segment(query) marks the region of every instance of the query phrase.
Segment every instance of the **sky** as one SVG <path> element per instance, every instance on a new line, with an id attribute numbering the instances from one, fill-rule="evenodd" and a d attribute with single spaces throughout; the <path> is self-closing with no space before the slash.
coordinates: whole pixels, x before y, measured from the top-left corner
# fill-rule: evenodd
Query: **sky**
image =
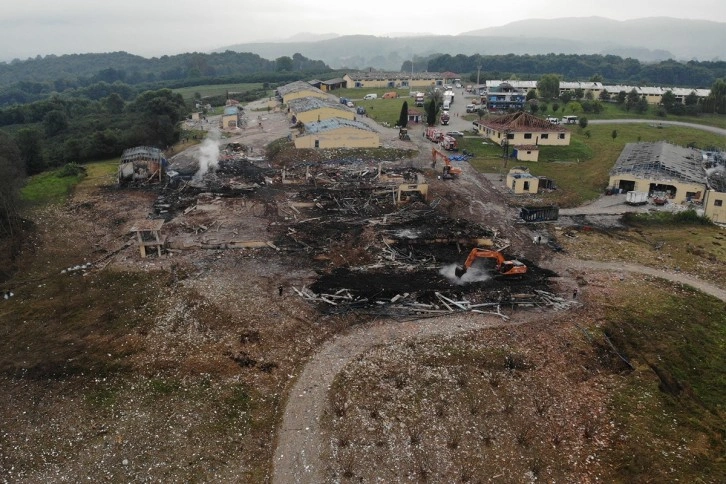
<path id="1" fill-rule="evenodd" d="M 442 35 L 456 35 L 462 32 L 503 25 L 523 19 L 598 16 L 619 20 L 658 16 L 726 22 L 726 3 L 721 0 L 661 0 L 657 3 L 643 0 L 574 1 L 570 0 L 519 0 L 515 2 L 459 2 L 450 8 L 446 2 L 394 2 L 383 0 L 322 2 L 318 0 L 195 0 L 109 0 L 105 1 L 59 0 L 55 2 L 24 0 L 5 3 L 0 10 L 0 61 L 22 60 L 37 56 L 124 51 L 146 57 L 155 57 L 186 52 L 204 52 L 239 43 L 283 40 L 301 32 L 389 36 L 408 32 Z"/>

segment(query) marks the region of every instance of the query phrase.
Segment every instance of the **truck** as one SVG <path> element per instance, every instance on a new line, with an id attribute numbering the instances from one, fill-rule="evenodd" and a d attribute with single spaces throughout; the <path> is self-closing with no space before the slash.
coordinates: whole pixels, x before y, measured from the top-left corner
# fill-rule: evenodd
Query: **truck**
<path id="1" fill-rule="evenodd" d="M 368 93 L 370 94 L 366 94 L 363 99 L 366 100 L 373 100 L 378 98 L 376 97 L 378 97 L 376 93 Z"/>
<path id="2" fill-rule="evenodd" d="M 424 105 L 425 99 L 425 94 L 422 92 L 418 92 L 416 93 L 415 94 L 415 105 L 419 107 L 425 106 Z"/>
<path id="3" fill-rule="evenodd" d="M 448 151 L 458 151 L 458 143 L 457 139 L 453 137 L 448 135 L 444 135 L 440 142 L 440 146 L 444 149 Z"/>
<path id="4" fill-rule="evenodd" d="M 455 95 L 453 90 L 446 90 L 443 95 L 443 99 L 444 103 L 449 102 L 449 105 L 453 104 Z"/>
<path id="5" fill-rule="evenodd" d="M 450 120 L 450 115 L 448 111 L 443 111 L 441 115 L 440 116 L 440 123 L 443 125 L 448 125 L 448 124 Z"/>
<path id="6" fill-rule="evenodd" d="M 446 113 L 450 108 L 450 101 L 444 99 L 442 108 Z"/>
<path id="7" fill-rule="evenodd" d="M 648 203 L 648 192 L 628 191 L 626 195 L 626 204 L 631 205 L 643 205 Z"/>
<path id="8" fill-rule="evenodd" d="M 440 142 L 443 137 L 443 132 L 433 127 L 427 127 L 425 130 L 425 137 L 431 141 L 436 143 Z"/>

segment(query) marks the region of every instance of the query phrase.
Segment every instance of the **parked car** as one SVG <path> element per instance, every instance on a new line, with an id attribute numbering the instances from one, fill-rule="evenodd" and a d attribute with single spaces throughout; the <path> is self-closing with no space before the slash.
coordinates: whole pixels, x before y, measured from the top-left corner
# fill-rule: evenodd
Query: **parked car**
<path id="1" fill-rule="evenodd" d="M 360 115 L 365 115 L 366 113 L 366 109 L 362 106 L 358 106 L 356 109 L 356 113 Z"/>
<path id="2" fill-rule="evenodd" d="M 473 104 L 468 104 L 466 107 L 466 112 L 469 113 L 473 113 L 477 111 L 477 106 Z"/>
<path id="3" fill-rule="evenodd" d="M 353 102 L 351 101 L 347 101 L 346 105 L 348 106 L 346 107 L 353 108 L 355 106 Z"/>
<path id="4" fill-rule="evenodd" d="M 446 132 L 446 135 L 454 137 L 463 137 L 464 135 L 464 133 L 460 131 L 448 131 L 450 132 Z"/>
<path id="5" fill-rule="evenodd" d="M 366 100 L 370 100 L 377 99 L 377 94 L 375 93 L 368 93 L 370 94 L 366 94 L 363 99 Z"/>

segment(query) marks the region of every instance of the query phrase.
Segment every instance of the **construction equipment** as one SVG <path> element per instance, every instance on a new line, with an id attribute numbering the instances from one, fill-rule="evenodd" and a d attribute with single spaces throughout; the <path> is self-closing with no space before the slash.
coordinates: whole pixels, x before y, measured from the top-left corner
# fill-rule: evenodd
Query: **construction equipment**
<path id="1" fill-rule="evenodd" d="M 439 151 L 435 148 L 432 148 L 432 166 L 434 169 L 438 158 L 441 158 L 444 164 L 443 168 L 442 177 L 444 179 L 452 179 L 462 174 L 461 168 L 451 165 L 451 161 L 450 158 Z"/>
<path id="2" fill-rule="evenodd" d="M 408 133 L 407 128 L 402 127 L 400 128 L 399 129 L 399 139 L 402 140 L 410 140 L 410 137 Z"/>
<path id="3" fill-rule="evenodd" d="M 496 261 L 495 271 L 499 275 L 508 276 L 521 276 L 527 273 L 527 266 L 518 260 L 506 260 L 500 251 L 488 249 L 473 248 L 462 267 L 456 267 L 455 272 L 456 276 L 460 278 L 464 275 L 476 259 L 483 258 L 492 259 Z"/>

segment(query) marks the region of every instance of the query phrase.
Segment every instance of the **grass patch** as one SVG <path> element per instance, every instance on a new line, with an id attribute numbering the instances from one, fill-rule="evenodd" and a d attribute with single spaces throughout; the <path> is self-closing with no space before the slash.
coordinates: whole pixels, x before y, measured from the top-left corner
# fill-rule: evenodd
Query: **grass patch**
<path id="1" fill-rule="evenodd" d="M 74 189 L 83 190 L 90 190 L 98 187 L 115 183 L 119 160 L 119 158 L 80 165 L 71 163 L 57 169 L 47 171 L 29 178 L 21 193 L 22 199 L 33 205 L 56 204 L 65 202 Z"/>
<path id="2" fill-rule="evenodd" d="M 723 351 L 726 341 L 726 315 L 723 311 L 723 302 L 686 288 L 675 288 L 664 283 L 647 284 L 647 289 L 639 282 L 637 287 L 625 287 L 617 295 L 617 304 L 606 303 L 606 322 L 601 330 L 609 335 L 614 344 L 636 364 L 636 371 L 626 379 L 624 388 L 614 395 L 611 402 L 618 426 L 626 437 L 614 451 L 612 461 L 622 469 L 622 478 L 628 482 L 652 481 L 657 482 L 691 481 L 697 476 L 704 482 L 725 482 L 726 468 L 723 462 L 726 432 L 726 356 Z"/>
<path id="3" fill-rule="evenodd" d="M 21 191 L 21 196 L 23 200 L 32 204 L 48 204 L 61 203 L 65 202 L 75 186 L 87 175 L 84 173 L 79 173 L 73 176 L 63 176 L 62 172 L 62 168 L 45 172 L 31 177 L 25 187 Z"/>

